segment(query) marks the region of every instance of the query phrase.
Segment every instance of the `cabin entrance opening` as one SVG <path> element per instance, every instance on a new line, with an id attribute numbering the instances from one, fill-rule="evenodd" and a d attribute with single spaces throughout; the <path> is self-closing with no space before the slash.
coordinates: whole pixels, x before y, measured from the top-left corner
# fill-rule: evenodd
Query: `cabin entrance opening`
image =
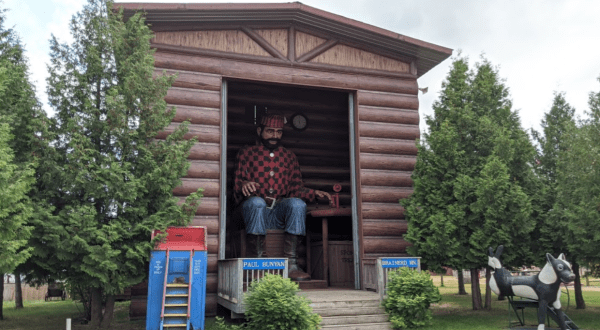
<path id="1" fill-rule="evenodd" d="M 330 205 L 325 201 L 307 203 L 307 234 L 298 250 L 298 264 L 310 273 L 312 280 L 324 282 L 326 287 L 355 287 L 354 247 L 352 212 L 351 145 L 349 92 L 334 90 L 234 80 L 228 80 L 226 89 L 227 113 L 227 149 L 226 193 L 227 201 L 225 258 L 235 258 L 246 257 L 244 243 L 245 235 L 244 224 L 233 197 L 233 188 L 236 154 L 243 146 L 256 144 L 256 128 L 265 113 L 276 113 L 285 116 L 287 123 L 284 127 L 282 145 L 296 154 L 300 165 L 304 186 L 311 188 L 326 191 L 334 195 L 333 185 L 340 185 L 339 198 L 339 207 L 347 211 L 323 218 L 315 210 L 331 210 Z M 283 257 L 283 230 L 272 230 L 267 233 L 266 247 L 267 257 Z M 291 122 L 295 115 L 304 116 L 295 119 L 307 127 L 293 128 Z"/>

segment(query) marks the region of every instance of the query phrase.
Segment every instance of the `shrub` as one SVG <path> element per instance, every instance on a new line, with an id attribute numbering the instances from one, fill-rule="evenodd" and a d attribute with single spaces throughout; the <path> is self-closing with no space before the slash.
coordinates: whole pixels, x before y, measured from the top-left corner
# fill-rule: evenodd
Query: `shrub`
<path id="1" fill-rule="evenodd" d="M 430 321 L 432 317 L 429 308 L 431 303 L 437 302 L 441 300 L 441 296 L 438 289 L 433 283 L 428 272 L 420 272 L 406 268 L 401 268 L 397 271 L 393 271 L 389 273 L 389 279 L 387 287 L 387 297 L 383 303 L 386 311 L 394 328 L 399 329 L 413 328 L 427 325 Z"/>
<path id="2" fill-rule="evenodd" d="M 320 329 L 321 317 L 313 312 L 309 305 L 310 301 L 304 297 L 296 295 L 299 289 L 297 284 L 286 278 L 276 275 L 267 274 L 259 281 L 253 282 L 250 286 L 249 290 L 245 297 L 247 325 L 249 329 L 262 330 L 305 330 Z"/>

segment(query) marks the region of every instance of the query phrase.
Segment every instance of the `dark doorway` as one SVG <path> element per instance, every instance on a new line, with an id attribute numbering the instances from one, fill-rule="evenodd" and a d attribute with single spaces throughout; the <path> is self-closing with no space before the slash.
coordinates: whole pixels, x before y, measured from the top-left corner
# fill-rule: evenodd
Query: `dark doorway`
<path id="1" fill-rule="evenodd" d="M 283 146 L 295 153 L 299 161 L 305 186 L 333 193 L 333 186 L 339 183 L 342 187 L 339 196 L 340 206 L 351 207 L 350 145 L 348 92 L 243 81 L 231 81 L 227 80 L 227 193 L 228 201 L 226 258 L 243 257 L 241 239 L 243 224 L 239 214 L 234 214 L 234 202 L 232 196 L 235 157 L 239 149 L 246 145 L 253 145 L 256 140 L 256 125 L 264 113 L 277 113 L 285 116 L 288 121 L 284 128 Z M 352 250 L 352 217 L 336 217 L 329 220 L 328 241 L 336 241 Z M 311 242 L 304 242 L 304 250 L 299 252 L 306 258 L 306 246 L 314 255 L 322 239 L 321 221 L 307 216 L 307 229 L 310 233 Z M 267 236 L 267 252 L 270 257 L 277 257 L 280 233 L 276 231 Z M 307 127 L 303 130 L 294 129 L 289 121 L 296 114 L 304 115 L 307 120 Z M 308 204 L 308 211 L 321 208 L 330 208 L 326 202 Z M 314 276 L 319 276 L 319 269 L 312 266 Z M 339 255 L 340 262 L 353 256 Z M 335 283 L 335 279 L 331 277 L 331 283 Z"/>

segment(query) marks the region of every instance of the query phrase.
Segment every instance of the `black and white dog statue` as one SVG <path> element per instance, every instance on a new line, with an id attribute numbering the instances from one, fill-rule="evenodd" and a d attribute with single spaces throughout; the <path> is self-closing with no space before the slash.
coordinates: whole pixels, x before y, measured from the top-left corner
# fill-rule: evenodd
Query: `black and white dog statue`
<path id="1" fill-rule="evenodd" d="M 530 299 L 537 300 L 539 304 L 538 313 L 538 330 L 543 330 L 545 327 L 545 319 L 548 305 L 551 305 L 554 309 L 560 320 L 560 329 L 566 330 L 565 317 L 561 309 L 560 296 L 560 284 L 572 282 L 575 278 L 575 274 L 572 272 L 570 263 L 565 260 L 564 254 L 560 254 L 559 258 L 554 258 L 550 253 L 546 254 L 547 262 L 540 272 L 536 275 L 528 276 L 513 276 L 509 271 L 502 267 L 499 258 L 503 250 L 503 246 L 499 246 L 495 253 L 491 247 L 489 249 L 488 263 L 494 270 L 490 283 L 491 290 L 498 295 L 509 296 L 516 296 Z"/>

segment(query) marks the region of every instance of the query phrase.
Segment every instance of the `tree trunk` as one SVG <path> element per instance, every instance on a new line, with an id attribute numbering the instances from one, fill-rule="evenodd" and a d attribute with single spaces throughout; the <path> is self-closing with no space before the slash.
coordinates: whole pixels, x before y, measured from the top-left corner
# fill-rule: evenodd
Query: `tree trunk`
<path id="1" fill-rule="evenodd" d="M 441 287 L 444 287 L 444 275 L 442 272 L 441 277 Z"/>
<path id="2" fill-rule="evenodd" d="M 483 309 L 482 302 L 480 286 L 478 273 L 478 269 L 474 268 L 470 270 L 471 278 L 472 296 L 472 300 L 473 310 L 479 310 Z"/>
<path id="3" fill-rule="evenodd" d="M 491 296 L 492 294 L 490 285 L 491 273 L 491 269 L 488 267 L 486 267 L 486 281 L 485 300 L 485 304 L 484 309 L 488 310 L 492 310 L 491 301 L 492 301 Z"/>
<path id="4" fill-rule="evenodd" d="M 114 312 L 115 299 L 115 295 L 110 294 L 112 295 L 107 295 L 106 299 L 106 303 L 104 313 L 100 327 L 103 329 L 109 329 L 113 318 Z"/>
<path id="5" fill-rule="evenodd" d="M 16 309 L 23 308 L 23 300 L 21 282 L 21 274 L 15 270 L 14 274 L 15 278 L 15 305 Z"/>
<path id="6" fill-rule="evenodd" d="M 581 281 L 579 268 L 580 268 L 578 263 L 577 262 L 573 262 L 572 267 L 573 273 L 576 275 L 574 283 L 575 298 L 576 304 L 576 309 L 585 309 L 586 307 L 585 302 L 583 298 L 581 286 Z"/>
<path id="7" fill-rule="evenodd" d="M 102 294 L 100 288 L 90 288 L 91 296 L 90 298 L 91 302 L 91 316 L 90 325 L 92 328 L 99 327 L 101 323 L 102 319 Z"/>
<path id="8" fill-rule="evenodd" d="M 2 273 L 0 273 L 1 276 L 0 281 L 0 297 L 1 295 L 2 299 L 0 299 L 0 320 L 3 320 L 3 306 L 4 282 L 4 274 Z"/>
<path id="9" fill-rule="evenodd" d="M 465 289 L 464 278 L 463 271 L 461 270 L 457 270 L 458 276 L 458 286 L 459 290 L 458 294 L 461 295 L 467 295 L 467 293 Z"/>

